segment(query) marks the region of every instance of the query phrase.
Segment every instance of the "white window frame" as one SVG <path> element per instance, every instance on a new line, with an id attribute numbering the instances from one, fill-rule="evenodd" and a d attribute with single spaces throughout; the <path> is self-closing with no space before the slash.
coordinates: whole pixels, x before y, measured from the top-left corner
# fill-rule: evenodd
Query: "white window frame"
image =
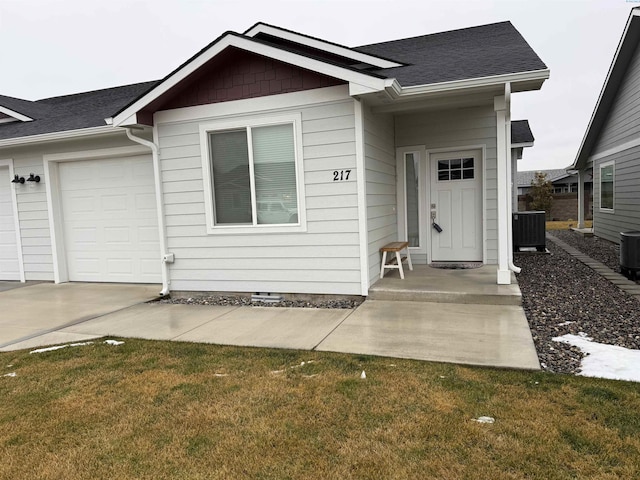
<path id="1" fill-rule="evenodd" d="M 615 201 L 615 161 L 613 160 L 600 164 L 599 169 L 599 208 L 601 212 L 614 213 Z M 611 166 L 612 168 L 612 208 L 602 207 L 602 169 Z"/>
<path id="2" fill-rule="evenodd" d="M 256 116 L 216 120 L 199 125 L 203 179 L 206 226 L 207 234 L 256 234 L 302 232 L 307 231 L 304 180 L 302 138 L 302 124 L 301 113 L 284 115 Z M 242 129 L 276 125 L 291 124 L 293 128 L 298 215 L 298 223 L 294 224 L 263 225 L 257 224 L 255 198 L 253 191 L 252 193 L 253 225 L 215 225 L 215 218 L 213 197 L 212 170 L 209 143 L 209 134 L 221 131 Z M 254 184 L 251 136 L 248 134 L 249 163 L 252 189 Z"/>

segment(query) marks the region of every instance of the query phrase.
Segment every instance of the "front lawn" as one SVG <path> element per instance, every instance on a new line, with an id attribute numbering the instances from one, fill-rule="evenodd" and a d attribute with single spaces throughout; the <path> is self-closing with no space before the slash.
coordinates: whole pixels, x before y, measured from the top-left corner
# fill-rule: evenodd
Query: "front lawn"
<path id="1" fill-rule="evenodd" d="M 126 339 L 123 345 L 113 346 L 100 343 L 35 354 L 25 351 L 0 354 L 0 376 L 0 389 L 0 478 L 85 479 L 107 478 L 200 479 L 400 478 L 485 479 L 637 478 L 640 469 L 640 392 L 637 384 L 544 373 L 475 368 L 452 365 L 354 355 L 228 347 Z M 483 415 L 495 418 L 494 424 L 473 421 Z"/>

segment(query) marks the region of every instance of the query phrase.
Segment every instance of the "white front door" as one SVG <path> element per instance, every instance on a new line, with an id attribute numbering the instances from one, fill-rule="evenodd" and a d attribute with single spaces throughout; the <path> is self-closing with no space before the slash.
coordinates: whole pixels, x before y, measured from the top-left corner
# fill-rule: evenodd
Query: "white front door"
<path id="1" fill-rule="evenodd" d="M 431 193 L 428 207 L 430 222 L 434 222 L 441 228 L 440 232 L 432 224 L 429 228 L 431 239 L 431 261 L 483 261 L 482 206 L 482 151 L 472 151 L 457 151 L 430 154 L 430 163 Z"/>
<path id="2" fill-rule="evenodd" d="M 64 237 L 70 281 L 151 283 L 161 282 L 159 237 L 152 161 L 149 155 L 67 162 L 59 164 L 59 175 Z"/>
<path id="3" fill-rule="evenodd" d="M 9 172 L 9 167 L 0 167 L 0 280 L 20 280 L 20 268 L 18 254 L 18 248 L 16 232 L 16 226 L 14 214 L 11 178 Z"/>

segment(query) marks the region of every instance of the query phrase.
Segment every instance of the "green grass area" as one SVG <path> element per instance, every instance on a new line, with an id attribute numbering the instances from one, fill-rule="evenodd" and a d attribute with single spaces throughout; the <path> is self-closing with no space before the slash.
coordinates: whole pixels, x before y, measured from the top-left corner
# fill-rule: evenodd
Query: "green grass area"
<path id="1" fill-rule="evenodd" d="M 16 377 L 0 376 L 0 478 L 83 479 L 109 478 L 235 479 L 388 478 L 491 479 L 638 478 L 640 471 L 640 395 L 638 384 L 532 372 L 477 368 L 376 357 L 135 340 L 127 339 L 122 346 L 110 346 L 100 343 L 37 354 L 25 352 L 0 353 L 0 375 L 15 371 Z M 495 424 L 484 424 L 472 420 L 481 416 L 495 417 Z M 359 379 L 363 369 L 367 379 Z"/>
<path id="2" fill-rule="evenodd" d="M 573 227 L 577 227 L 577 220 L 570 220 L 566 221 L 546 221 L 546 231 L 553 230 L 567 230 Z M 590 219 L 585 222 L 585 228 L 591 228 L 593 223 Z"/>

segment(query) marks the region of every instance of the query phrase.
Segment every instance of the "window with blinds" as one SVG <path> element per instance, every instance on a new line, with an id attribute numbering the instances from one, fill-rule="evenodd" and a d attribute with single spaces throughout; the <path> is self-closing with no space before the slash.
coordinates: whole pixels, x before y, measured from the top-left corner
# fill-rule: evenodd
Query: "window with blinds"
<path id="1" fill-rule="evenodd" d="M 293 123 L 262 126 L 250 126 L 240 129 L 216 132 L 209 132 L 209 143 L 213 191 L 214 225 L 277 225 L 298 224 L 298 196 L 294 134 Z"/>

